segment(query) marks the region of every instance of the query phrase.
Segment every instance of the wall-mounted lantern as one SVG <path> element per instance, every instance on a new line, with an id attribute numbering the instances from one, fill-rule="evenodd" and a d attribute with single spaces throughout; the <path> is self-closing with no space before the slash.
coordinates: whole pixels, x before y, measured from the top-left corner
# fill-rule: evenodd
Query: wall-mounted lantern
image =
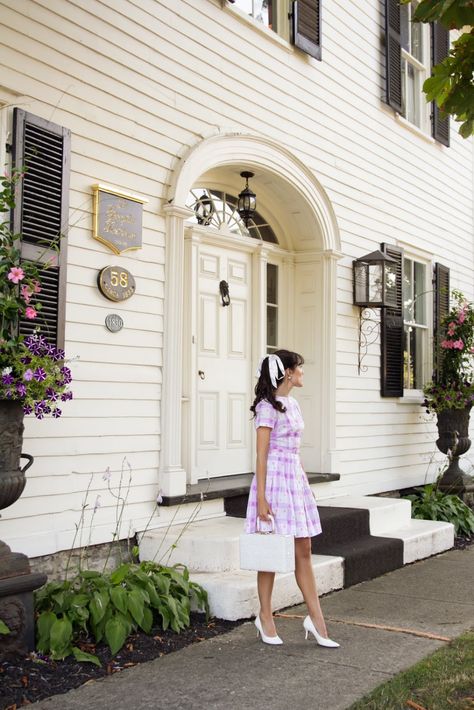
<path id="1" fill-rule="evenodd" d="M 193 209 L 195 213 L 198 224 L 208 226 L 211 222 L 213 216 L 215 212 L 215 208 L 213 202 L 209 196 L 204 192 L 196 202 Z"/>
<path id="2" fill-rule="evenodd" d="M 397 265 L 396 260 L 378 250 L 353 261 L 353 304 L 362 308 L 368 308 L 397 307 L 396 269 Z"/>
<path id="3" fill-rule="evenodd" d="M 239 174 L 247 180 L 244 188 L 240 193 L 238 197 L 238 211 L 247 228 L 249 222 L 253 215 L 256 209 L 256 194 L 249 188 L 248 179 L 254 177 L 254 173 L 249 171 L 244 171 Z"/>

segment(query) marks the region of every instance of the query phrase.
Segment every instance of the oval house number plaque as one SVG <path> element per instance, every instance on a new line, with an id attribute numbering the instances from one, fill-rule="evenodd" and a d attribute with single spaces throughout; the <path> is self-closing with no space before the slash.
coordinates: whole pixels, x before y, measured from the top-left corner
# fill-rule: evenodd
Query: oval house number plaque
<path id="1" fill-rule="evenodd" d="M 103 296 L 112 301 L 117 302 L 123 301 L 129 298 L 134 294 L 136 287 L 134 276 L 128 270 L 121 267 L 113 266 L 102 268 L 98 275 L 98 287 Z"/>

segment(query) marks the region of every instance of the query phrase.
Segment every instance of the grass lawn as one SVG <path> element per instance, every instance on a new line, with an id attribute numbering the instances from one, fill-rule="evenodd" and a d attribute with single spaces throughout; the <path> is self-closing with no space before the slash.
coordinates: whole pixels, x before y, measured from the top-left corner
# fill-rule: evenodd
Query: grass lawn
<path id="1" fill-rule="evenodd" d="M 474 710 L 474 630 L 461 636 L 406 671 L 399 674 L 350 707 L 351 710 Z"/>

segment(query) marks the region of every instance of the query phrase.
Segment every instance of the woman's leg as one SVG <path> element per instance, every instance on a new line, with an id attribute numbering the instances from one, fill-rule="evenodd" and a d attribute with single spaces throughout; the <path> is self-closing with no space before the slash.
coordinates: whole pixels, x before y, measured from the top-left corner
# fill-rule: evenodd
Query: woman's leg
<path id="1" fill-rule="evenodd" d="M 327 637 L 327 631 L 319 600 L 316 582 L 312 566 L 311 555 L 311 538 L 295 538 L 295 575 L 298 586 L 302 593 L 307 606 L 309 615 L 318 631 L 323 637 Z"/>
<path id="2" fill-rule="evenodd" d="M 273 618 L 271 600 L 274 581 L 275 573 L 271 572 L 257 572 L 257 579 L 258 593 L 260 604 L 260 612 L 259 614 L 263 629 L 266 635 L 271 636 L 276 636 L 276 631 Z"/>

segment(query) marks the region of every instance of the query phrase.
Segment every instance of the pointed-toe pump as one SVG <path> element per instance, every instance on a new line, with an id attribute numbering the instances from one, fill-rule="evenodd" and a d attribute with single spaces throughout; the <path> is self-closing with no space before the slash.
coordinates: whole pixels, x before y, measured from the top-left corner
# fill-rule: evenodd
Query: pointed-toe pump
<path id="1" fill-rule="evenodd" d="M 278 635 L 274 636 L 267 636 L 263 630 L 263 629 L 259 615 L 255 619 L 254 623 L 257 630 L 257 637 L 260 635 L 262 641 L 267 644 L 272 645 L 280 645 L 284 643 Z"/>
<path id="2" fill-rule="evenodd" d="M 319 646 L 320 645 L 329 648 L 338 648 L 340 645 L 336 642 L 324 637 L 320 635 L 316 629 L 310 616 L 306 616 L 304 620 L 303 624 L 305 631 L 305 639 L 308 640 L 308 633 L 312 633 L 314 636 Z"/>

